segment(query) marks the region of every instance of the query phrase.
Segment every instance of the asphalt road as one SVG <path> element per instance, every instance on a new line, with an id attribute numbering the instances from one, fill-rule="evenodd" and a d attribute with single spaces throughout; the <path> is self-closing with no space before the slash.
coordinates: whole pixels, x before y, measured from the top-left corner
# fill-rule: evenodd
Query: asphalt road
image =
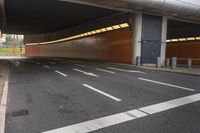
<path id="1" fill-rule="evenodd" d="M 82 61 L 59 58 L 31 58 L 33 59 L 12 60 L 12 65 L 10 69 L 8 95 L 6 123 L 6 133 L 38 133 L 42 132 L 47 133 L 81 133 L 85 132 L 104 133 L 200 133 L 200 77 L 171 73 L 140 69 L 127 65 L 115 64 L 102 62 Z"/>

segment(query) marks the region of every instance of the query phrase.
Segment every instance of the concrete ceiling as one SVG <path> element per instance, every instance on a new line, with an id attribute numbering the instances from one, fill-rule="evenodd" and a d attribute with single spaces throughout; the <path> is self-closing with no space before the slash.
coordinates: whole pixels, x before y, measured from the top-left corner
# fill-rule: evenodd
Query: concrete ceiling
<path id="1" fill-rule="evenodd" d="M 120 13 L 119 11 L 112 10 L 103 8 L 86 5 L 82 5 L 74 3 L 58 1 L 59 0 L 5 0 L 5 7 L 6 25 L 4 25 L 3 30 L 4 33 L 27 34 L 32 34 L 43 33 L 61 29 L 88 22 L 89 21 L 102 18 L 108 16 Z"/>
<path id="2" fill-rule="evenodd" d="M 196 24 L 187 22 L 178 21 L 169 19 L 168 22 L 168 39 L 180 38 L 191 37 L 195 37 L 200 36 L 200 24 Z"/>

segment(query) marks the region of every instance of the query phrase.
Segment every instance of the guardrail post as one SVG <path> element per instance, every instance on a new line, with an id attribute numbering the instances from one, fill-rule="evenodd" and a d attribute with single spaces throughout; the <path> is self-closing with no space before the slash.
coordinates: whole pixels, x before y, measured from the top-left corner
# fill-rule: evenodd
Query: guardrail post
<path id="1" fill-rule="evenodd" d="M 190 57 L 187 61 L 188 68 L 191 68 L 192 66 L 192 59 Z"/>
<path id="2" fill-rule="evenodd" d="M 172 60 L 171 65 L 171 69 L 175 69 L 177 66 L 177 58 L 176 57 L 172 57 L 171 62 Z"/>
<path id="3" fill-rule="evenodd" d="M 166 67 L 170 67 L 170 58 L 167 58 L 166 61 Z"/>
<path id="4" fill-rule="evenodd" d="M 156 69 L 157 68 L 161 68 L 161 57 L 157 57 Z"/>
<path id="5" fill-rule="evenodd" d="M 136 66 L 140 66 L 141 64 L 141 59 L 138 55 L 136 58 Z"/>

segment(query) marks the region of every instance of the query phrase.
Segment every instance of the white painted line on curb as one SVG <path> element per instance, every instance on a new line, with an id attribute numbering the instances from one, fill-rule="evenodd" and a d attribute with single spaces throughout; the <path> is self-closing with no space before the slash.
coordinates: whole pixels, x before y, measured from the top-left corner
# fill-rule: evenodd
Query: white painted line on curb
<path id="1" fill-rule="evenodd" d="M 55 70 L 55 72 L 65 77 L 67 77 L 67 75 L 57 70 Z"/>
<path id="2" fill-rule="evenodd" d="M 114 74 L 115 72 L 110 71 L 98 68 L 95 69 L 100 71 L 109 73 Z"/>
<path id="3" fill-rule="evenodd" d="M 162 82 L 152 80 L 141 78 L 137 78 L 140 80 L 149 82 L 163 85 L 172 87 L 181 89 L 190 91 L 194 91 L 196 90 L 192 89 L 180 86 L 170 84 Z"/>
<path id="4" fill-rule="evenodd" d="M 147 116 L 157 113 L 165 111 L 178 107 L 192 103 L 200 101 L 200 93 L 198 94 L 197 94 L 180 98 L 157 104 L 145 107 L 138 109 L 131 110 L 129 111 L 100 118 L 83 122 L 81 123 L 76 124 L 61 128 L 52 130 L 51 131 L 43 132 L 44 133 L 86 133 L 98 130 L 111 126 L 119 124 L 133 120 Z"/>
<path id="5" fill-rule="evenodd" d="M 2 96 L 0 108 L 0 133 L 4 133 L 5 131 L 5 123 L 6 117 L 5 119 L 6 115 L 6 110 L 7 102 L 8 88 L 8 82 L 9 70 L 8 70 L 5 83 L 4 86 Z"/>
<path id="6" fill-rule="evenodd" d="M 100 77 L 98 75 L 91 73 L 89 73 L 79 69 L 72 69 L 75 71 L 80 72 L 86 75 L 97 77 Z"/>
<path id="7" fill-rule="evenodd" d="M 50 67 L 46 65 L 44 65 L 42 66 L 49 69 Z"/>
<path id="8" fill-rule="evenodd" d="M 106 67 L 113 70 L 115 70 L 125 72 L 135 73 L 139 73 L 143 74 L 145 73 L 141 71 L 129 70 L 122 69 L 111 67 Z"/>
<path id="9" fill-rule="evenodd" d="M 86 67 L 84 65 L 78 64 L 74 64 L 74 65 L 82 67 Z"/>
<path id="10" fill-rule="evenodd" d="M 85 84 L 82 85 L 92 90 L 101 94 L 114 100 L 118 102 L 121 102 L 122 100 L 111 95 L 97 89 L 89 85 Z"/>

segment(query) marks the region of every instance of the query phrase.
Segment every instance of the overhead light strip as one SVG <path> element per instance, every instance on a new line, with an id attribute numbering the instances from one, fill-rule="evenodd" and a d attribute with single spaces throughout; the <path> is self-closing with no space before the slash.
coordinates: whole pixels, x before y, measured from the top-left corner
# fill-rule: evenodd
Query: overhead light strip
<path id="1" fill-rule="evenodd" d="M 41 45 L 50 44 L 62 42 L 68 41 L 81 38 L 93 35 L 98 34 L 105 32 L 114 31 L 112 30 L 117 30 L 130 27 L 131 26 L 127 23 L 124 23 L 120 24 L 107 27 L 102 28 L 87 32 L 76 35 L 75 35 L 61 39 L 52 41 L 45 42 L 35 43 L 30 43 L 25 45 Z"/>
<path id="2" fill-rule="evenodd" d="M 172 42 L 182 42 L 191 41 L 195 41 L 200 40 L 200 37 L 187 37 L 189 38 L 184 38 L 170 39 L 166 40 L 167 43 Z"/>

